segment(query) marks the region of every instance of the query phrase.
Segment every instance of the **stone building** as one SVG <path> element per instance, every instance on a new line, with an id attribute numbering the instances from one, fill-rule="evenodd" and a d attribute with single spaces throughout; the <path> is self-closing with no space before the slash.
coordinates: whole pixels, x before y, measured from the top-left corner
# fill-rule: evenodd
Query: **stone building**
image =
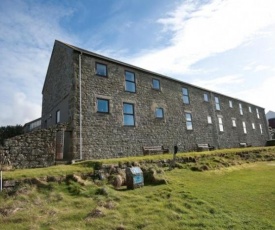
<path id="1" fill-rule="evenodd" d="M 173 152 L 173 147 L 176 143 L 181 151 L 190 151 L 196 149 L 197 144 L 207 143 L 218 148 L 230 148 L 239 147 L 239 143 L 249 143 L 253 146 L 264 146 L 269 137 L 264 108 L 215 92 L 125 63 L 90 52 L 59 41 L 55 41 L 42 93 L 43 99 L 41 124 L 43 129 L 59 123 L 67 123 L 67 129 L 60 134 L 60 145 L 62 149 L 58 159 L 89 159 L 106 158 L 136 155 L 142 155 L 142 146 L 163 146 Z"/>

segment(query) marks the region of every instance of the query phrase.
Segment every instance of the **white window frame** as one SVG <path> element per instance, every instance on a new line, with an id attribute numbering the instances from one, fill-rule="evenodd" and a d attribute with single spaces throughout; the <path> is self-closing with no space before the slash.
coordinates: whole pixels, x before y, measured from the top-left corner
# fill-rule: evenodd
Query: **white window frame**
<path id="1" fill-rule="evenodd" d="M 224 132 L 224 128 L 223 124 L 222 117 L 218 117 L 218 121 L 219 127 L 220 132 Z"/>
<path id="2" fill-rule="evenodd" d="M 263 134 L 263 131 L 261 123 L 260 125 L 259 123 L 260 133 Z"/>
<path id="3" fill-rule="evenodd" d="M 233 104 L 232 100 L 229 100 L 229 107 L 232 108 L 233 108 Z"/>
<path id="4" fill-rule="evenodd" d="M 260 119 L 259 111 L 257 107 L 256 110 L 257 118 Z"/>
<path id="5" fill-rule="evenodd" d="M 215 104 L 216 110 L 220 110 L 219 111 L 221 110 L 220 106 L 220 102 L 218 97 L 215 97 L 214 100 L 215 100 Z"/>
<path id="6" fill-rule="evenodd" d="M 247 134 L 246 124 L 243 120 L 242 125 L 243 123 L 243 128 L 244 134 Z"/>
<path id="7" fill-rule="evenodd" d="M 252 129 L 255 130 L 255 123 L 252 123 Z"/>
<path id="8" fill-rule="evenodd" d="M 211 116 L 207 116 L 207 120 L 208 124 L 212 124 L 212 117 Z"/>
<path id="9" fill-rule="evenodd" d="M 243 110 L 242 105 L 243 104 L 239 103 L 239 107 L 240 115 L 243 115 Z"/>
<path id="10" fill-rule="evenodd" d="M 237 127 L 236 122 L 236 118 L 232 118 L 232 127 Z"/>

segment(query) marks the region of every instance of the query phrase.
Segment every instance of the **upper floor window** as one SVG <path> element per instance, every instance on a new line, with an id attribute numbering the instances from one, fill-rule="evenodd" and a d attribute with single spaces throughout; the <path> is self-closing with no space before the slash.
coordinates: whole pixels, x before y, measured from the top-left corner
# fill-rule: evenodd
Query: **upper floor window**
<path id="1" fill-rule="evenodd" d="M 135 124 L 134 108 L 134 104 L 127 103 L 123 103 L 123 115 L 124 121 L 123 119 L 124 126 L 134 126 Z"/>
<path id="2" fill-rule="evenodd" d="M 60 110 L 57 110 L 56 113 L 56 124 L 60 123 Z"/>
<path id="3" fill-rule="evenodd" d="M 236 118 L 232 118 L 232 126 L 235 127 L 236 127 Z"/>
<path id="4" fill-rule="evenodd" d="M 107 77 L 107 65 L 99 63 L 96 63 L 96 74 L 100 76 Z"/>
<path id="5" fill-rule="evenodd" d="M 252 113 L 252 110 L 250 105 L 249 108 L 249 112 Z"/>
<path id="6" fill-rule="evenodd" d="M 252 123 L 252 129 L 255 130 L 255 125 L 256 124 Z"/>
<path id="7" fill-rule="evenodd" d="M 152 85 L 153 89 L 161 90 L 160 89 L 160 81 L 156 79 L 153 79 L 152 81 Z"/>
<path id="8" fill-rule="evenodd" d="M 222 117 L 218 117 L 218 121 L 220 133 L 221 132 L 225 131 L 224 130 L 223 124 Z"/>
<path id="9" fill-rule="evenodd" d="M 109 113 L 109 100 L 105 99 L 103 99 L 97 98 L 97 112 L 104 113 Z"/>
<path id="10" fill-rule="evenodd" d="M 208 102 L 209 100 L 208 94 L 206 93 L 204 93 L 204 101 Z"/>
<path id="11" fill-rule="evenodd" d="M 256 110 L 257 118 L 260 119 L 259 111 L 257 107 Z"/>
<path id="12" fill-rule="evenodd" d="M 242 104 L 240 102 L 239 105 L 240 114 L 243 115 L 243 113 Z"/>
<path id="13" fill-rule="evenodd" d="M 232 108 L 233 108 L 233 103 L 230 99 L 229 101 L 229 107 Z"/>
<path id="14" fill-rule="evenodd" d="M 155 113 L 156 118 L 163 118 L 164 117 L 164 113 L 163 108 L 156 108 Z"/>
<path id="15" fill-rule="evenodd" d="M 211 116 L 207 116 L 207 120 L 208 124 L 212 124 L 212 120 Z"/>
<path id="16" fill-rule="evenodd" d="M 125 90 L 129 92 L 136 92 L 135 74 L 133 72 L 125 71 Z"/>
<path id="17" fill-rule="evenodd" d="M 246 124 L 243 120 L 242 125 L 243 123 L 243 129 L 245 135 L 247 133 Z"/>
<path id="18" fill-rule="evenodd" d="M 216 110 L 220 110 L 220 105 L 219 98 L 217 97 L 215 97 L 215 102 Z"/>
<path id="19" fill-rule="evenodd" d="M 189 92 L 187 88 L 182 88 L 183 97 L 183 101 L 185 104 L 189 104 L 190 103 L 189 98 Z"/>
<path id="20" fill-rule="evenodd" d="M 259 123 L 260 133 L 263 134 L 263 131 L 261 123 L 260 125 Z"/>
<path id="21" fill-rule="evenodd" d="M 192 117 L 191 113 L 185 113 L 186 123 L 187 130 L 192 130 L 193 129 L 192 124 Z"/>

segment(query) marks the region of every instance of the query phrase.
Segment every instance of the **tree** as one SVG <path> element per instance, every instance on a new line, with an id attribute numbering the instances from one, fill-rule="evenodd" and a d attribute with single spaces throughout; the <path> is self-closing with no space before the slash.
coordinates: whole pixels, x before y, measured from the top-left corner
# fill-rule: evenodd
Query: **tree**
<path id="1" fill-rule="evenodd" d="M 15 136 L 20 135 L 24 133 L 23 128 L 23 126 L 21 125 L 18 125 L 14 126 L 4 126 L 0 127 L 0 145 L 4 145 L 4 140 Z"/>

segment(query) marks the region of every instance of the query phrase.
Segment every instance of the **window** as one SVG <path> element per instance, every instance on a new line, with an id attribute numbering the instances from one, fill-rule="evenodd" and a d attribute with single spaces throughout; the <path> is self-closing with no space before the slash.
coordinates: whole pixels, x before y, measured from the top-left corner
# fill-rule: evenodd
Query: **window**
<path id="1" fill-rule="evenodd" d="M 215 102 L 216 110 L 220 110 L 220 106 L 219 99 L 218 97 L 215 97 Z"/>
<path id="2" fill-rule="evenodd" d="M 246 128 L 246 124 L 243 120 L 242 125 L 243 123 L 243 129 L 245 135 L 247 132 Z"/>
<path id="3" fill-rule="evenodd" d="M 125 90 L 129 92 L 136 92 L 135 74 L 133 72 L 125 71 Z"/>
<path id="4" fill-rule="evenodd" d="M 252 129 L 255 130 L 255 125 L 256 124 L 252 123 Z"/>
<path id="5" fill-rule="evenodd" d="M 232 118 L 232 126 L 235 127 L 236 127 L 236 118 Z"/>
<path id="6" fill-rule="evenodd" d="M 262 125 L 260 124 L 259 123 L 260 133 L 263 134 Z"/>
<path id="7" fill-rule="evenodd" d="M 252 110 L 250 105 L 249 108 L 249 112 L 252 113 Z"/>
<path id="8" fill-rule="evenodd" d="M 257 118 L 260 119 L 259 111 L 257 107 L 256 110 Z"/>
<path id="9" fill-rule="evenodd" d="M 212 124 L 212 120 L 211 116 L 207 116 L 207 120 L 208 124 Z"/>
<path id="10" fill-rule="evenodd" d="M 190 103 L 189 100 L 189 93 L 187 88 L 182 88 L 183 97 L 183 101 L 185 104 L 189 104 Z"/>
<path id="11" fill-rule="evenodd" d="M 153 79 L 152 81 L 152 85 L 153 89 L 161 90 L 160 89 L 160 81 L 156 79 Z"/>
<path id="12" fill-rule="evenodd" d="M 223 124 L 222 117 L 218 117 L 219 128 L 220 132 L 223 132 L 224 131 Z"/>
<path id="13" fill-rule="evenodd" d="M 156 118 L 163 118 L 164 117 L 164 113 L 163 108 L 156 108 L 155 113 Z"/>
<path id="14" fill-rule="evenodd" d="M 124 126 L 134 126 L 135 124 L 134 109 L 134 105 L 129 103 L 123 103 L 123 112 L 124 118 L 123 122 Z"/>
<path id="15" fill-rule="evenodd" d="M 97 63 L 96 64 L 96 74 L 100 76 L 107 77 L 107 66 L 105 64 Z"/>
<path id="16" fill-rule="evenodd" d="M 105 99 L 103 99 L 97 98 L 97 112 L 102 113 L 109 113 L 109 100 Z"/>
<path id="17" fill-rule="evenodd" d="M 192 124 L 192 117 L 191 113 L 185 113 L 186 123 L 187 130 L 192 130 L 193 129 Z"/>
<path id="18" fill-rule="evenodd" d="M 204 93 L 204 101 L 208 102 L 209 101 L 208 94 L 206 93 Z"/>
<path id="19" fill-rule="evenodd" d="M 240 102 L 239 105 L 240 114 L 243 115 L 243 113 L 242 104 Z"/>
<path id="20" fill-rule="evenodd" d="M 56 124 L 60 123 L 60 110 L 59 110 L 57 111 L 56 112 Z"/>
<path id="21" fill-rule="evenodd" d="M 231 100 L 229 100 L 229 107 L 232 108 L 233 108 L 233 104 Z"/>

